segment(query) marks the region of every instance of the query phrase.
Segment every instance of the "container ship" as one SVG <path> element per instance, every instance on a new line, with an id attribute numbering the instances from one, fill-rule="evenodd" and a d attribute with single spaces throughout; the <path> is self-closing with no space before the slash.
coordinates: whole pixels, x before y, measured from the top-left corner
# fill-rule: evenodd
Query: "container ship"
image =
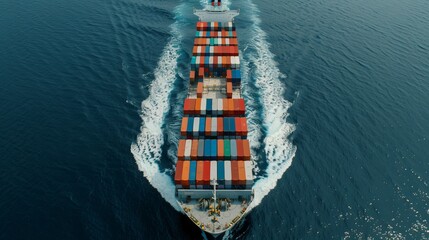
<path id="1" fill-rule="evenodd" d="M 199 18 L 197 23 L 191 62 L 191 68 L 189 76 L 190 83 L 187 97 L 184 102 L 177 156 L 178 156 L 174 178 L 176 189 L 176 198 L 183 211 L 195 225 L 204 231 L 216 237 L 230 229 L 242 219 L 248 212 L 248 207 L 253 199 L 253 176 L 249 142 L 247 138 L 248 131 L 245 105 L 245 101 L 241 95 L 241 77 L 239 51 L 234 19 L 239 14 L 239 10 L 230 10 L 221 4 L 221 0 L 211 0 L 204 10 L 194 10 L 194 14 Z"/>

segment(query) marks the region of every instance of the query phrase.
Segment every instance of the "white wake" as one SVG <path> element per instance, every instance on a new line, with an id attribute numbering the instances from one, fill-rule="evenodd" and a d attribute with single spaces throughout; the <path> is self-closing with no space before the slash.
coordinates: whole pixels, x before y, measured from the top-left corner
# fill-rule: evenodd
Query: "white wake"
<path id="1" fill-rule="evenodd" d="M 266 39 L 266 34 L 260 27 L 260 20 L 258 16 L 258 10 L 256 6 L 253 2 L 249 1 L 248 5 L 252 13 L 250 17 L 252 22 L 254 23 L 249 41 L 249 46 L 252 50 L 245 58 L 255 66 L 251 73 L 246 67 L 246 61 L 243 62 L 245 67 L 244 72 L 245 77 L 244 82 L 250 80 L 249 75 L 252 73 L 255 79 L 255 84 L 259 91 L 263 108 L 263 123 L 267 130 L 266 136 L 263 141 L 265 145 L 265 152 L 268 166 L 265 170 L 266 174 L 259 177 L 254 186 L 255 197 L 250 207 L 250 210 L 260 204 L 262 200 L 276 185 L 278 180 L 282 177 L 284 173 L 290 166 L 296 151 L 296 147 L 288 140 L 288 136 L 296 129 L 294 125 L 285 121 L 288 115 L 287 111 L 292 104 L 283 97 L 285 87 L 279 80 L 285 76 L 280 72 L 277 64 L 274 59 L 274 55 L 270 52 L 268 43 Z M 261 133 L 260 126 L 255 125 L 256 117 L 255 109 L 248 109 L 249 135 L 253 150 L 259 147 L 259 141 Z M 243 85 L 243 91 L 247 101 L 251 104 L 254 100 L 246 90 L 246 85 Z M 255 164 L 255 173 L 259 172 Z M 251 159 L 256 163 L 257 159 Z"/>
<path id="2" fill-rule="evenodd" d="M 165 47 L 154 72 L 155 77 L 150 86 L 149 93 L 149 97 L 142 102 L 141 107 L 141 117 L 143 122 L 141 128 L 141 132 L 137 137 L 137 141 L 131 145 L 131 149 L 140 171 L 142 171 L 144 176 L 150 183 L 154 187 L 158 190 L 163 198 L 173 206 L 176 210 L 181 211 L 176 201 L 175 194 L 175 187 L 170 174 L 161 171 L 159 165 L 162 151 L 161 148 L 164 143 L 164 138 L 161 127 L 164 121 L 164 115 L 170 110 L 169 96 L 176 78 L 176 72 L 179 55 L 179 48 L 182 37 L 180 33 L 179 23 L 177 21 L 171 25 L 172 32 L 172 36 L 168 43 Z M 181 11 L 183 4 L 176 9 L 176 17 Z"/>

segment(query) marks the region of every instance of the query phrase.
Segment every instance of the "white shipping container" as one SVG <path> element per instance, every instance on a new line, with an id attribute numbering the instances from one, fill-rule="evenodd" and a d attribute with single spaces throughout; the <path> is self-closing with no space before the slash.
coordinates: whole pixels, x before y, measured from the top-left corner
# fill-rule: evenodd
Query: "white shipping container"
<path id="1" fill-rule="evenodd" d="M 202 98 L 201 101 L 201 115 L 206 115 L 206 100 L 207 100 L 206 98 Z"/>
<path id="2" fill-rule="evenodd" d="M 245 166 L 246 186 L 247 186 L 251 187 L 253 184 L 253 175 L 252 168 L 253 170 L 252 163 L 251 161 L 244 161 Z"/>
<path id="3" fill-rule="evenodd" d="M 214 58 L 212 55 L 209 59 L 209 64 L 212 65 L 213 65 L 214 59 Z"/>
<path id="4" fill-rule="evenodd" d="M 226 38 L 225 40 L 225 44 L 228 45 L 230 45 L 229 38 Z"/>
<path id="5" fill-rule="evenodd" d="M 210 38 L 206 38 L 206 45 L 210 45 Z"/>
<path id="6" fill-rule="evenodd" d="M 196 65 L 198 66 L 200 63 L 200 56 L 197 56 L 196 59 Z"/>
<path id="7" fill-rule="evenodd" d="M 224 166 L 225 182 L 225 188 L 230 189 L 232 184 L 232 179 L 231 166 L 231 162 L 229 161 L 224 161 Z"/>
<path id="8" fill-rule="evenodd" d="M 210 164 L 210 180 L 217 179 L 217 161 L 211 161 Z"/>
<path id="9" fill-rule="evenodd" d="M 212 99 L 212 115 L 215 116 L 217 115 L 217 106 L 218 104 L 217 99 Z"/>
<path id="10" fill-rule="evenodd" d="M 212 46 L 210 46 L 209 50 L 210 52 L 210 56 L 213 56 L 214 52 L 214 47 Z"/>
<path id="11" fill-rule="evenodd" d="M 217 134 L 217 119 L 216 117 L 212 117 L 211 126 L 211 136 L 216 136 Z M 218 101 L 214 101 L 212 102 L 216 102 Z"/>
<path id="12" fill-rule="evenodd" d="M 218 112 L 218 116 L 222 115 L 223 113 L 223 99 L 218 99 L 218 107 L 217 105 Z"/>
<path id="13" fill-rule="evenodd" d="M 193 136 L 196 137 L 199 135 L 199 131 L 200 119 L 199 117 L 195 117 L 194 119 L 193 128 Z"/>
<path id="14" fill-rule="evenodd" d="M 222 67 L 222 56 L 218 56 L 218 67 Z"/>
<path id="15" fill-rule="evenodd" d="M 185 160 L 190 160 L 191 149 L 192 145 L 192 140 L 188 139 L 187 139 L 185 143 L 185 152 L 184 154 Z"/>
<path id="16" fill-rule="evenodd" d="M 201 52 L 201 46 L 198 46 L 197 49 L 197 53 L 202 53 Z M 200 54 L 196 54 L 198 55 Z"/>

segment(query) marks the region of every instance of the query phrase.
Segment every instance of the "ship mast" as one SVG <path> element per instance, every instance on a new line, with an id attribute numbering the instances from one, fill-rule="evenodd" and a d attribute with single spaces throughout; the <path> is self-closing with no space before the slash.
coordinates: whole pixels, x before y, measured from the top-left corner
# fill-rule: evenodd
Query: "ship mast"
<path id="1" fill-rule="evenodd" d="M 215 222 L 217 221 L 216 217 L 217 213 L 216 208 L 216 200 L 217 202 L 216 189 L 217 181 L 216 179 L 212 179 L 211 181 L 211 185 L 213 185 L 213 190 L 214 188 L 213 195 L 214 202 L 213 209 L 213 214 L 214 212 L 212 221 L 213 223 L 213 231 L 215 231 Z"/>

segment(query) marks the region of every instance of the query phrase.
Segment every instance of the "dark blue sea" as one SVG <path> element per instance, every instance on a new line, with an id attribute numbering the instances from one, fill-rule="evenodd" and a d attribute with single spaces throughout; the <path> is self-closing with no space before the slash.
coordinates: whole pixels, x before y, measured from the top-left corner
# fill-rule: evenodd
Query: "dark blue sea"
<path id="1" fill-rule="evenodd" d="M 177 210 L 172 182 L 183 101 L 186 95 L 196 18 L 192 13 L 192 8 L 202 8 L 206 1 L 140 0 L 31 0 L 1 0 L 0 8 L 0 239 L 202 239 L 207 237 Z M 241 9 L 236 20 L 243 76 L 242 90 L 246 103 L 256 183 L 253 209 L 242 223 L 226 235 L 224 239 L 429 239 L 429 2 L 425 0 L 235 0 L 223 1 L 230 9 Z"/>

